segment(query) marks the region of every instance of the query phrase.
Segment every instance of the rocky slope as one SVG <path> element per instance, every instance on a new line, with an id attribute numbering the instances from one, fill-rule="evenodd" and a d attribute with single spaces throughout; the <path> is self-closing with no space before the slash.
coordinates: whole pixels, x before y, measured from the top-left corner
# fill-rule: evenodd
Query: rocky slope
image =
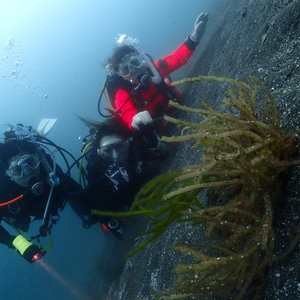
<path id="1" fill-rule="evenodd" d="M 300 128 L 300 104 L 299 100 L 300 82 L 300 2 L 295 0 L 224 0 L 221 6 L 216 8 L 216 13 L 210 15 L 210 19 L 208 24 L 210 36 L 206 36 L 203 42 L 204 49 L 198 52 L 185 69 L 185 74 L 181 72 L 177 77 L 191 77 L 201 75 L 210 75 L 226 77 L 248 82 L 250 74 L 260 79 L 269 90 L 273 92 L 279 111 L 283 128 L 289 132 Z M 179 255 L 170 249 L 177 242 L 182 241 L 182 237 L 196 242 L 199 238 L 191 227 L 174 224 L 167 232 L 132 258 L 126 261 L 120 280 L 114 283 L 108 296 L 112 300 L 155 299 L 152 290 L 162 291 L 165 287 L 174 285 L 174 278 L 171 271 L 181 259 Z M 299 188 L 300 173 L 298 166 L 291 169 L 289 179 L 284 188 L 281 204 L 277 210 L 274 222 L 276 244 L 274 253 L 278 255 L 284 253 L 290 243 L 289 232 L 294 232 L 294 228 L 299 226 L 300 199 Z M 299 252 L 299 245 L 295 250 L 281 261 L 272 265 L 268 271 L 266 286 L 261 299 L 299 299 L 300 292 L 299 273 L 300 275 Z M 183 87 L 184 93 L 184 105 L 198 107 L 200 100 L 204 100 L 214 107 L 220 107 L 224 93 L 224 89 L 214 89 L 209 84 L 199 83 Z M 177 169 L 182 166 L 191 164 L 198 160 L 199 154 L 192 151 L 185 144 L 175 148 L 177 153 L 170 156 L 167 162 L 163 166 L 165 171 Z M 127 234 L 132 236 L 127 240 L 133 243 L 133 236 L 137 232 L 136 228 Z M 143 227 L 147 224 L 138 222 L 137 226 Z M 200 299 L 195 297 L 190 299 Z"/>

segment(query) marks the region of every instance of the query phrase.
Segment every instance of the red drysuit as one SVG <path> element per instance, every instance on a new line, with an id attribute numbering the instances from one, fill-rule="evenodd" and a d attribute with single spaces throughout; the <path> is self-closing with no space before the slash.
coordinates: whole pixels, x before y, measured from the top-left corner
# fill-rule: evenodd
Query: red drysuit
<path id="1" fill-rule="evenodd" d="M 163 94 L 158 91 L 155 84 L 151 83 L 150 89 L 146 90 L 141 90 L 140 92 L 145 104 L 142 110 L 138 110 L 132 97 L 128 101 L 129 95 L 128 91 L 121 88 L 117 90 L 115 98 L 115 103 L 116 109 L 119 113 L 128 126 L 130 128 L 134 116 L 141 111 L 147 110 L 150 114 L 153 119 L 159 116 L 158 107 L 161 112 L 165 106 L 166 108 L 165 97 Z M 171 73 L 175 71 L 184 65 L 185 65 L 192 55 L 195 49 L 197 44 L 188 38 L 174 53 L 159 60 L 155 62 L 155 66 L 159 71 L 162 78 L 164 78 Z M 126 103 L 124 106 L 124 101 Z"/>

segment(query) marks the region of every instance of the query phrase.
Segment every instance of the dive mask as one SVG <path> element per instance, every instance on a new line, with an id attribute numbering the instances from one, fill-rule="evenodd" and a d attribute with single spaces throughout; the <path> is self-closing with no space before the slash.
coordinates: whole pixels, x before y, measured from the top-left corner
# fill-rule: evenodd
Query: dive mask
<path id="1" fill-rule="evenodd" d="M 8 176 L 13 179 L 21 179 L 26 171 L 27 173 L 26 168 L 33 170 L 37 169 L 40 164 L 40 162 L 39 158 L 37 154 L 31 154 L 27 155 L 24 155 L 20 157 L 14 161 L 10 163 L 9 168 L 7 171 Z"/>
<path id="2" fill-rule="evenodd" d="M 126 78 L 140 72 L 142 68 L 145 64 L 145 61 L 142 55 L 137 55 L 139 54 L 132 55 L 129 54 L 125 55 L 122 61 L 119 65 L 119 69 L 118 74 L 124 78 Z"/>
<path id="3" fill-rule="evenodd" d="M 119 162 L 126 161 L 128 157 L 129 151 L 129 147 L 128 143 L 124 140 L 120 138 L 111 138 L 102 143 L 100 147 L 97 151 L 98 154 L 104 159 L 110 161 L 115 161 Z"/>

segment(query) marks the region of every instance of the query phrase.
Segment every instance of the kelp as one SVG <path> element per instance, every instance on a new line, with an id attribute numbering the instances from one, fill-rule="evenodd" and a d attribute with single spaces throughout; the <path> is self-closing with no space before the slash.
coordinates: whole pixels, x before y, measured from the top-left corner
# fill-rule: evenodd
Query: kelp
<path id="1" fill-rule="evenodd" d="M 273 206 L 280 196 L 281 182 L 281 174 L 298 161 L 291 160 L 290 155 L 293 149 L 295 132 L 288 134 L 280 126 L 280 119 L 273 96 L 257 78 L 250 77 L 251 85 L 243 82 L 221 77 L 202 76 L 174 82 L 174 84 L 208 81 L 216 81 L 231 84 L 223 101 L 222 112 L 216 110 L 202 100 L 202 108 L 192 108 L 170 101 L 172 106 L 182 111 L 196 115 L 194 119 L 199 117 L 200 122 L 185 121 L 166 116 L 165 119 L 182 127 L 180 136 L 162 137 L 162 141 L 192 143 L 194 151 L 201 145 L 205 145 L 198 164 L 185 166 L 181 170 L 161 175 L 148 183 L 137 196 L 129 214 L 138 212 L 150 216 L 149 229 L 142 234 L 151 236 L 129 255 L 134 254 L 165 231 L 171 223 L 181 221 L 191 222 L 196 226 L 201 223 L 206 225 L 205 235 L 210 242 L 206 245 L 186 244 L 183 237 L 182 244 L 175 246 L 174 250 L 190 258 L 191 263 L 181 263 L 172 271 L 180 276 L 173 288 L 166 289 L 164 295 L 159 295 L 159 299 L 185 299 L 192 295 L 201 295 L 233 299 L 257 298 L 264 284 L 266 267 L 273 262 L 274 234 L 272 226 L 273 216 Z M 199 194 L 205 190 L 213 190 L 215 195 L 219 195 L 225 199 L 221 205 L 204 207 L 199 200 Z M 264 105 L 263 111 L 256 109 L 257 101 Z M 296 243 L 291 243 L 294 248 Z"/>
<path id="2" fill-rule="evenodd" d="M 191 192 L 169 198 L 167 202 L 164 199 L 164 193 L 179 189 L 183 185 L 189 185 L 191 180 L 184 180 L 180 182 L 176 182 L 175 179 L 181 174 L 177 171 L 166 174 L 160 175 L 145 185 L 137 195 L 129 211 L 120 213 L 112 212 L 104 212 L 96 210 L 92 210 L 93 214 L 108 216 L 120 216 L 145 215 L 149 217 L 150 219 L 149 225 L 150 229 L 140 234 L 143 235 L 149 235 L 150 237 L 131 252 L 124 257 L 131 257 L 139 251 L 150 242 L 160 236 L 174 221 L 178 222 L 182 221 L 183 212 L 187 210 L 189 207 L 193 207 L 193 210 L 203 208 L 203 206 L 197 198 L 197 194 L 203 189 L 201 188 L 195 189 Z"/>
<path id="3" fill-rule="evenodd" d="M 202 102 L 204 109 L 186 107 L 174 102 L 170 104 L 183 111 L 199 115 L 204 120 L 200 123 L 186 122 L 165 116 L 167 120 L 184 127 L 180 136 L 162 137 L 165 142 L 193 141 L 196 146 L 202 144 L 206 145 L 199 164 L 183 167 L 180 175 L 174 181 L 193 179 L 193 183 L 171 192 L 166 192 L 164 196 L 165 200 L 176 195 L 184 195 L 187 191 L 192 192 L 194 188 L 204 187 L 200 182 L 203 177 L 209 177 L 213 181 L 204 183 L 207 188 L 214 187 L 221 196 L 229 193 L 230 199 L 223 205 L 208 207 L 193 212 L 185 211 L 184 214 L 195 223 L 206 223 L 205 236 L 213 242 L 206 245 L 183 244 L 175 246 L 174 250 L 193 258 L 191 263 L 181 263 L 172 271 L 179 275 L 178 279 L 174 287 L 166 290 L 163 299 L 170 299 L 174 295 L 185 295 L 196 294 L 231 299 L 257 298 L 264 284 L 266 267 L 273 262 L 274 234 L 272 226 L 273 216 L 273 204 L 277 201 L 280 194 L 280 174 L 290 166 L 300 162 L 289 160 L 296 132 L 289 134 L 280 128 L 280 119 L 273 96 L 258 79 L 251 77 L 252 86 L 230 79 L 204 76 L 173 83 L 178 83 L 209 80 L 228 82 L 234 85 L 227 90 L 227 95 L 224 100 L 224 106 L 228 106 L 231 113 L 220 113 L 206 103 Z M 265 111 L 259 115 L 255 108 L 257 100 L 263 101 L 258 96 L 267 96 L 264 101 Z M 290 246 L 295 248 L 295 243 Z"/>

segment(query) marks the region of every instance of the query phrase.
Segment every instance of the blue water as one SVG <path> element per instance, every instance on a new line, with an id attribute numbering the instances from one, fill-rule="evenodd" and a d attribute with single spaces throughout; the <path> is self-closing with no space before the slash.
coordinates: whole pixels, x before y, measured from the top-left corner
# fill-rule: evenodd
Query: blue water
<path id="1" fill-rule="evenodd" d="M 22 123 L 36 128 L 41 118 L 57 118 L 58 120 L 48 137 L 78 158 L 82 144 L 80 138 L 89 132 L 86 127 L 77 119 L 76 115 L 95 120 L 102 120 L 97 112 L 97 102 L 106 73 L 103 63 L 112 52 L 116 34 L 125 33 L 140 40 L 140 47 L 152 56 L 155 60 L 174 51 L 184 40 L 193 28 L 194 21 L 201 11 L 209 12 L 220 0 L 211 1 L 205 0 L 167 0 L 129 1 L 115 0 L 111 1 L 95 0 L 77 1 L 55 0 L 0 0 L 0 136 L 6 129 L 5 124 Z M 0 245 L 1 264 L 0 299 L 105 299 L 105 287 L 109 286 L 120 274 L 123 262 L 122 256 L 129 246 L 130 242 L 120 241 L 102 231 L 97 224 L 88 230 L 83 229 L 81 222 L 67 205 L 52 233 L 55 245 L 39 263 L 29 264 L 14 251 Z M 29 235 L 34 235 L 40 223 L 36 222 L 32 227 Z M 65 169 L 62 161 L 58 159 L 59 164 Z M 72 175 L 77 180 L 76 170 Z"/>

